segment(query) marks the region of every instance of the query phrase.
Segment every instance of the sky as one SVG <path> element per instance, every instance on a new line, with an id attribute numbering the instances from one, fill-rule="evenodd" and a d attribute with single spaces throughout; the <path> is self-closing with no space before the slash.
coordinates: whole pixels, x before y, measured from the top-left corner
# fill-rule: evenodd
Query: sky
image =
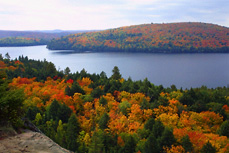
<path id="1" fill-rule="evenodd" d="M 217 24 L 222 26 L 229 27 L 229 0 L 0 0 L 0 30 L 52 30 L 56 29 L 67 30 L 98 30 L 114 28 L 125 26 L 152 23 L 162 23 L 185 22 L 201 22 Z"/>

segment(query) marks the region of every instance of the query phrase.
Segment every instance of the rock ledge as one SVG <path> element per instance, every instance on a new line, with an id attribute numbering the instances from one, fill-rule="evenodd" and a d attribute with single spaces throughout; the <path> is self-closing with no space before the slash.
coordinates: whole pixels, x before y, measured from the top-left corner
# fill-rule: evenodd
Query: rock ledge
<path id="1" fill-rule="evenodd" d="M 14 135 L 16 136 L 11 136 L 3 138 L 0 139 L 0 153 L 4 153 L 8 152 L 13 153 L 20 153 L 24 152 L 31 153 L 70 153 L 72 152 L 61 147 L 52 140 L 43 134 L 38 132 L 34 132 L 29 130 L 24 130 L 23 133 L 19 134 Z"/>

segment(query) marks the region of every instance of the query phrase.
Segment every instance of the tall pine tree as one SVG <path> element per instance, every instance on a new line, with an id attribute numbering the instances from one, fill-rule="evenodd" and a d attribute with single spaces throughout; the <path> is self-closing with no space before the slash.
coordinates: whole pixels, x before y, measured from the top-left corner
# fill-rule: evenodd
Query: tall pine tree
<path id="1" fill-rule="evenodd" d="M 80 130 L 80 125 L 77 118 L 75 114 L 72 114 L 68 121 L 66 135 L 67 149 L 71 150 L 72 151 L 77 151 L 77 150 L 79 146 L 78 142 L 77 144 L 77 140 Z"/>

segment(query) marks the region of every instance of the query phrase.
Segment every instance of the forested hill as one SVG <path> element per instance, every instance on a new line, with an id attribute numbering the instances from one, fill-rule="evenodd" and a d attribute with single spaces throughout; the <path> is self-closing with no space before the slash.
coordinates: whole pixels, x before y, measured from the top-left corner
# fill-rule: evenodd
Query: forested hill
<path id="1" fill-rule="evenodd" d="M 13 46 L 26 46 L 43 45 L 47 45 L 48 42 L 52 39 L 57 38 L 71 34 L 76 33 L 87 32 L 90 30 L 75 30 L 69 31 L 57 30 L 53 30 L 35 31 L 8 31 L 0 30 L 0 47 L 3 47 L 8 46 L 6 47 Z"/>
<path id="2" fill-rule="evenodd" d="M 46 45 L 48 42 L 48 40 L 36 38 L 31 38 L 15 37 L 11 37 L 7 38 L 4 38 L 0 39 L 0 47 L 5 47 L 20 46 L 29 46 L 42 45 Z"/>
<path id="3" fill-rule="evenodd" d="M 106 51 L 137 52 L 166 52 L 170 53 L 201 52 L 229 52 L 229 28 L 216 25 L 213 24 L 188 22 L 186 23 L 153 24 L 148 24 L 138 25 L 123 27 L 96 32 L 81 33 L 69 35 L 61 38 L 54 39 L 48 44 L 48 48 L 52 50 L 61 50 L 92 51 L 102 52 Z"/>
<path id="4" fill-rule="evenodd" d="M 12 31 L 4 30 L 0 30 L 0 38 L 17 37 L 30 38 L 34 38 L 41 39 L 50 40 L 54 38 L 58 38 L 62 36 L 64 36 L 75 33 L 88 32 L 88 30 L 74 30 L 70 31 L 56 30 L 52 30 L 36 31 Z"/>

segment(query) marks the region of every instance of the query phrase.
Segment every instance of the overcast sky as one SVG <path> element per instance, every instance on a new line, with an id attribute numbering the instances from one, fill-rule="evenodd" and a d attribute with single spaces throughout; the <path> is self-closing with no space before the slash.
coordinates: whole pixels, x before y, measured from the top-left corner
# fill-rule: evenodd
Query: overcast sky
<path id="1" fill-rule="evenodd" d="M 0 30 L 51 30 L 55 29 L 70 30 L 94 30 L 114 28 L 125 26 L 149 23 L 160 23 L 183 22 L 201 22 L 212 23 L 224 26 L 229 27 L 229 0 L 0 0 Z"/>

